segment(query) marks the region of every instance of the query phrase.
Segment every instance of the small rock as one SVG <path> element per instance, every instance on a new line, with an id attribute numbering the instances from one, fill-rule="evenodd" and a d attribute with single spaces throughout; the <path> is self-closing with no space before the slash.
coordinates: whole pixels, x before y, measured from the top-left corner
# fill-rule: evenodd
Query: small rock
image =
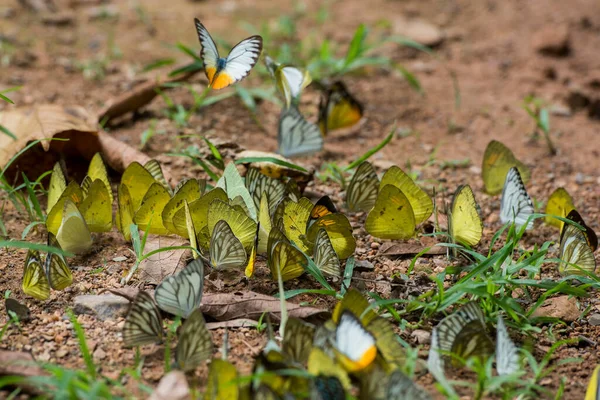
<path id="1" fill-rule="evenodd" d="M 419 329 L 417 329 L 411 333 L 411 336 L 415 338 L 418 344 L 422 345 L 425 344 L 429 344 L 430 342 L 431 333 L 427 331 Z"/>
<path id="2" fill-rule="evenodd" d="M 0 9 L 0 18 L 4 18 L 5 19 L 11 18 L 15 16 L 15 9 L 10 7 L 4 7 Z"/>
<path id="3" fill-rule="evenodd" d="M 356 260 L 354 269 L 357 271 L 372 271 L 375 269 L 374 264 L 367 260 Z"/>
<path id="4" fill-rule="evenodd" d="M 558 318 L 566 322 L 574 322 L 580 315 L 580 311 L 577 306 L 577 301 L 575 298 L 564 295 L 563 296 L 553 297 L 548 299 L 539 307 L 533 312 L 532 316 L 537 317 L 549 317 Z"/>
<path id="5" fill-rule="evenodd" d="M 394 27 L 394 32 L 397 34 L 403 35 L 413 40 L 418 43 L 426 46 L 433 47 L 440 45 L 443 41 L 445 37 L 444 33 L 436 26 L 426 21 L 418 19 L 414 20 L 407 20 L 403 18 L 395 20 Z"/>
<path id="6" fill-rule="evenodd" d="M 596 313 L 589 316 L 588 321 L 590 325 L 595 326 L 600 326 L 600 314 Z"/>
<path id="7" fill-rule="evenodd" d="M 93 358 L 96 360 L 101 360 L 105 359 L 107 355 L 105 351 L 101 348 L 97 348 L 93 353 Z"/>
<path id="8" fill-rule="evenodd" d="M 149 398 L 149 400 L 182 400 L 190 398 L 190 392 L 186 377 L 184 373 L 180 371 L 173 371 L 162 377 L 156 389 Z"/>
<path id="9" fill-rule="evenodd" d="M 566 106 L 562 104 L 555 104 L 550 107 L 550 110 L 549 110 L 552 115 L 564 117 L 570 117 L 572 114 L 570 107 Z"/>
<path id="10" fill-rule="evenodd" d="M 110 294 L 106 294 L 104 295 L 80 295 L 75 298 L 74 312 L 78 314 L 88 314 L 97 316 L 100 320 L 112 319 L 121 316 L 125 316 L 129 307 L 129 301 L 122 297 Z"/>
<path id="11" fill-rule="evenodd" d="M 73 13 L 66 11 L 62 11 L 64 12 L 50 13 L 42 16 L 42 23 L 46 25 L 59 26 L 69 26 L 73 24 L 75 20 Z"/>
<path id="12" fill-rule="evenodd" d="M 122 262 L 127 260 L 127 257 L 123 256 L 119 256 L 112 259 L 115 262 Z"/>
<path id="13" fill-rule="evenodd" d="M 556 26 L 552 24 L 546 26 L 539 30 L 533 35 L 531 43 L 533 48 L 538 52 L 543 54 L 557 56 L 565 56 L 569 54 L 570 50 L 570 37 L 568 25 L 565 24 Z"/>
<path id="14" fill-rule="evenodd" d="M 372 242 L 370 246 L 371 248 L 371 249 L 375 250 L 379 249 L 380 245 L 380 244 L 376 242 Z"/>
<path id="15" fill-rule="evenodd" d="M 59 359 L 61 358 L 63 358 L 69 353 L 68 349 L 64 348 L 62 348 L 57 351 L 56 350 L 55 357 Z"/>

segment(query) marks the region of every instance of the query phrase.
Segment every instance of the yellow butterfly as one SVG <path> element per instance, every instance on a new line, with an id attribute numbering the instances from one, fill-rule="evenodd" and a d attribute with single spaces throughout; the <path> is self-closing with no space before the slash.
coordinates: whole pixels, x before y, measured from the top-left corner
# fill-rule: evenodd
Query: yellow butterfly
<path id="1" fill-rule="evenodd" d="M 48 231 L 56 235 L 63 220 L 63 213 L 65 208 L 65 204 L 68 199 L 76 205 L 80 205 L 84 198 L 83 192 L 80 186 L 72 180 L 56 202 L 48 214 L 46 220 L 46 226 Z"/>
<path id="2" fill-rule="evenodd" d="M 111 188 L 110 181 L 108 177 L 107 169 L 100 154 L 101 153 L 96 153 L 92 158 L 89 166 L 87 175 L 91 180 L 93 182 L 98 179 L 102 181 L 107 189 L 109 194 L 110 200 L 111 205 L 114 199 L 113 194 Z"/>
<path id="3" fill-rule="evenodd" d="M 331 244 L 339 259 L 345 259 L 349 257 L 354 253 L 356 246 L 356 242 L 353 233 L 352 227 L 347 217 L 343 214 L 339 213 L 327 214 L 319 218 L 311 225 L 306 234 L 306 238 L 310 246 L 309 249 L 313 249 L 316 241 L 319 230 L 324 229 L 328 236 Z"/>
<path id="4" fill-rule="evenodd" d="M 207 381 L 206 382 L 206 390 L 204 396 L 204 400 L 227 400 L 240 398 L 240 390 L 237 382 L 238 378 L 238 373 L 234 365 L 228 361 L 221 359 L 213 359 L 210 364 Z"/>
<path id="5" fill-rule="evenodd" d="M 298 277 L 303 274 L 308 264 L 306 257 L 303 253 L 292 245 L 278 228 L 273 227 L 269 235 L 267 264 L 271 271 L 273 279 L 277 282 L 280 273 L 284 282 Z"/>
<path id="6" fill-rule="evenodd" d="M 189 209 L 195 230 L 198 244 L 202 249 L 208 250 L 210 240 L 210 236 L 208 226 L 208 210 L 211 203 L 216 200 L 226 203 L 228 202 L 228 197 L 224 190 L 220 188 L 216 188 L 206 193 L 200 198 L 189 203 Z M 188 225 L 184 209 L 179 209 L 173 217 L 173 225 L 178 235 L 189 239 L 188 229 Z"/>
<path id="7" fill-rule="evenodd" d="M 365 228 L 368 233 L 375 237 L 383 239 L 408 239 L 414 236 L 416 224 L 415 221 L 415 216 L 408 198 L 400 189 L 393 185 L 385 185 L 380 190 L 373 208 L 368 215 L 365 224 Z"/>
<path id="8" fill-rule="evenodd" d="M 173 233 L 177 233 L 177 229 L 173 223 L 173 219 L 176 213 L 183 208 L 185 202 L 190 203 L 198 199 L 203 195 L 206 185 L 206 180 L 191 179 L 187 179 L 179 183 L 175 190 L 175 193 L 165 206 L 161 215 L 163 224 L 166 229 Z"/>
<path id="9" fill-rule="evenodd" d="M 600 364 L 594 370 L 590 379 L 590 381 L 586 392 L 586 396 L 584 400 L 600 400 Z"/>
<path id="10" fill-rule="evenodd" d="M 486 192 L 491 195 L 495 195 L 501 193 L 504 187 L 505 179 L 510 168 L 514 166 L 518 169 L 521 177 L 524 184 L 527 184 L 531 176 L 529 168 L 515 157 L 512 151 L 500 142 L 492 139 L 486 148 L 483 159 L 482 168 L 482 176 Z"/>
<path id="11" fill-rule="evenodd" d="M 224 220 L 219 220 L 215 225 L 212 231 L 210 246 L 209 250 L 210 258 L 210 264 L 217 270 L 221 270 L 241 267 L 246 264 L 247 255 L 243 245 L 233 232 L 228 223 Z"/>
<path id="12" fill-rule="evenodd" d="M 26 256 L 22 286 L 23 292 L 27 295 L 31 296 L 39 300 L 46 300 L 50 294 L 50 288 L 47 277 L 41 263 L 39 251 L 30 249 Z"/>
<path id="13" fill-rule="evenodd" d="M 548 216 L 545 217 L 545 222 L 550 225 L 555 226 L 562 230 L 564 222 L 551 216 L 553 215 L 565 218 L 571 210 L 575 209 L 572 198 L 564 188 L 560 187 L 555 190 L 549 197 L 545 212 Z"/>
<path id="14" fill-rule="evenodd" d="M 308 359 L 307 366 L 308 372 L 314 376 L 319 377 L 337 378 L 343 389 L 349 390 L 351 387 L 351 381 L 345 369 L 332 358 L 327 355 L 324 351 L 317 347 L 311 347 Z"/>
<path id="15" fill-rule="evenodd" d="M 173 191 L 171 187 L 168 183 L 165 177 L 160 164 L 157 160 L 152 159 L 144 164 L 144 168 L 151 174 L 155 181 L 161 184 L 168 191 L 169 195 L 173 195 Z"/>
<path id="16" fill-rule="evenodd" d="M 121 180 L 121 184 L 127 186 L 131 199 L 132 208 L 135 213 L 138 210 L 148 190 L 156 181 L 152 174 L 140 164 L 137 162 L 132 162 L 126 169 L 123 174 Z"/>
<path id="17" fill-rule="evenodd" d="M 255 236 L 254 243 L 251 250 L 250 254 L 248 258 L 248 262 L 245 268 L 245 277 L 250 278 L 253 276 L 254 272 L 256 257 L 257 252 L 259 245 L 259 241 L 260 231 L 261 221 L 257 225 L 257 230 Z"/>
<path id="18" fill-rule="evenodd" d="M 64 203 L 64 207 L 61 224 L 56 234 L 56 238 L 62 249 L 67 252 L 78 254 L 86 252 L 92 245 L 92 238 L 88 227 L 83 216 L 75 204 L 71 200 L 67 198 Z"/>
<path id="19" fill-rule="evenodd" d="M 65 259 L 62 255 L 53 253 L 48 253 L 44 262 L 44 269 L 50 288 L 57 290 L 62 290 L 72 284 L 73 280 L 72 273 Z M 48 233 L 48 245 L 57 248 L 61 248 L 54 234 Z"/>
<path id="20" fill-rule="evenodd" d="M 376 172 L 372 165 L 369 162 L 365 161 L 359 165 L 350 182 L 346 191 L 346 203 L 350 211 L 363 211 L 368 212 L 375 204 L 379 190 L 380 183 Z"/>
<path id="21" fill-rule="evenodd" d="M 269 209 L 270 209 L 268 200 L 266 196 L 262 196 L 259 207 L 259 223 L 257 239 L 257 244 L 256 249 L 257 253 L 264 254 L 267 252 L 267 245 L 269 234 L 272 228 L 272 223 L 271 218 L 269 213 Z"/>
<path id="22" fill-rule="evenodd" d="M 363 107 L 348 91 L 344 83 L 340 81 L 336 81 L 328 88 L 324 96 L 322 96 L 319 105 L 319 128 L 325 137 L 329 131 L 349 127 L 354 125 L 360 121 L 363 115 Z"/>
<path id="23" fill-rule="evenodd" d="M 254 240 L 257 224 L 246 214 L 242 211 L 233 207 L 223 201 L 215 200 L 210 203 L 208 210 L 208 233 L 212 236 L 218 222 L 222 220 L 228 224 L 232 232 L 242 245 L 245 250 L 249 251 L 254 242 Z"/>
<path id="24" fill-rule="evenodd" d="M 86 176 L 82 185 L 86 188 L 81 190 L 85 193 L 85 197 L 79 206 L 79 208 L 86 222 L 88 227 L 91 232 L 109 232 L 112 228 L 112 203 L 113 197 L 109 186 L 107 187 L 105 182 L 101 179 L 97 179 L 92 182 L 90 177 Z"/>
<path id="25" fill-rule="evenodd" d="M 380 183 L 380 190 L 385 186 L 389 184 L 393 185 L 402 191 L 409 201 L 414 214 L 415 225 L 418 225 L 426 221 L 433 212 L 433 202 L 429 195 L 424 191 L 401 169 L 396 166 L 391 166 L 384 174 Z"/>
<path id="26" fill-rule="evenodd" d="M 475 246 L 480 242 L 483 231 L 483 223 L 479 213 L 479 208 L 477 204 L 472 190 L 468 184 L 459 186 L 454 195 L 448 221 L 449 227 L 449 232 L 452 239 L 457 243 L 471 247 Z"/>
<path id="27" fill-rule="evenodd" d="M 559 272 L 564 275 L 574 274 L 579 275 L 585 275 L 585 272 L 594 273 L 596 268 L 596 263 L 594 253 L 598 245 L 598 240 L 594 231 L 586 225 L 582 218 L 576 210 L 571 210 L 567 216 L 567 219 L 571 220 L 584 227 L 583 231 L 571 224 L 564 224 L 561 234 L 560 243 L 560 255 Z"/>
<path id="28" fill-rule="evenodd" d="M 121 233 L 126 241 L 131 241 L 131 233 L 130 226 L 134 223 L 133 220 L 134 213 L 132 201 L 128 187 L 124 184 L 119 184 L 118 189 L 118 208 L 116 214 L 116 224 L 117 228 Z"/>
<path id="29" fill-rule="evenodd" d="M 56 162 L 53 168 L 53 171 L 51 175 L 49 187 L 48 192 L 48 199 L 46 213 L 49 214 L 53 207 L 58 201 L 67 187 L 66 179 L 62 170 L 60 163 Z"/>
<path id="30" fill-rule="evenodd" d="M 296 245 L 302 252 L 309 252 L 309 244 L 306 238 L 306 228 L 313 206 L 312 202 L 308 199 L 304 197 L 297 202 L 287 201 L 283 205 L 283 214 L 280 220 L 277 220 L 275 215 L 274 220 L 286 237 Z"/>
<path id="31" fill-rule="evenodd" d="M 312 207 L 306 229 L 308 230 L 313 223 L 318 219 L 324 216 L 331 214 L 338 213 L 337 209 L 334 204 L 329 197 L 326 195 L 321 197 L 313 207 Z"/>
<path id="32" fill-rule="evenodd" d="M 153 234 L 164 235 L 168 234 L 168 230 L 163 225 L 162 213 L 165 207 L 171 198 L 169 192 L 162 184 L 155 182 L 150 187 L 143 198 L 139 208 L 135 213 L 133 220 L 142 231 L 147 231 Z"/>

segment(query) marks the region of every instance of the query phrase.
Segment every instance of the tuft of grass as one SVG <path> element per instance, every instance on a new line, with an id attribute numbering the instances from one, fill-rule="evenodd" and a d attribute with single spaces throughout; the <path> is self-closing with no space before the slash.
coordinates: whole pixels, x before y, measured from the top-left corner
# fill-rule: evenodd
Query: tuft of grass
<path id="1" fill-rule="evenodd" d="M 538 131 L 542 132 L 551 155 L 556 155 L 557 151 L 550 137 L 550 121 L 548 109 L 544 105 L 544 101 L 533 96 L 527 96 L 524 101 L 523 108 L 534 121 L 535 123 L 535 134 L 537 135 Z"/>

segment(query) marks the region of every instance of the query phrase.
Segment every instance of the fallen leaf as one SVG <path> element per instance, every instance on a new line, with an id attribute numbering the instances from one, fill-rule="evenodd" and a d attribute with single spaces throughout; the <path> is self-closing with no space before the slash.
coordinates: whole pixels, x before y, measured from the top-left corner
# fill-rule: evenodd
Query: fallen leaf
<path id="1" fill-rule="evenodd" d="M 243 292 L 223 293 L 208 293 L 204 294 L 202 301 L 201 309 L 203 313 L 219 321 L 228 321 L 243 318 L 258 320 L 264 312 L 270 313 L 274 322 L 279 321 L 280 317 L 280 300 L 274 297 L 250 291 Z M 290 302 L 286 302 L 289 317 L 293 317 L 304 319 L 311 317 L 325 317 L 329 315 L 328 310 L 311 307 L 306 307 Z"/>
<path id="2" fill-rule="evenodd" d="M 4 350 L 0 350 L 0 376 L 15 376 L 26 377 L 43 376 L 48 374 L 43 369 L 39 367 L 31 354 L 26 352 L 16 352 Z M 41 395 L 42 391 L 37 387 L 24 383 L 17 383 L 14 385 L 20 387 L 29 393 Z"/>
<path id="3" fill-rule="evenodd" d="M 406 242 L 400 243 L 388 242 L 384 242 L 381 246 L 378 251 L 377 256 L 385 256 L 389 257 L 394 256 L 413 256 L 419 253 L 425 249 L 430 246 L 424 246 L 419 243 L 410 243 Z M 441 255 L 446 254 L 446 248 L 441 246 L 434 246 L 436 245 L 430 247 L 428 251 L 422 255 Z"/>
<path id="4" fill-rule="evenodd" d="M 185 400 L 191 398 L 187 379 L 183 371 L 172 371 L 163 376 L 155 390 L 150 396 L 148 400 Z"/>
<path id="5" fill-rule="evenodd" d="M 254 320 L 245 318 L 238 319 L 227 321 L 212 322 L 206 323 L 207 329 L 212 330 L 224 328 L 235 328 L 250 327 L 254 327 L 258 326 L 258 322 Z"/>
<path id="6" fill-rule="evenodd" d="M 135 111 L 150 103 L 158 94 L 157 89 L 165 91 L 173 87 L 169 84 L 186 81 L 198 73 L 200 71 L 194 71 L 175 78 L 160 78 L 153 81 L 149 81 L 136 86 L 130 91 L 122 94 L 113 99 L 108 100 L 105 105 L 98 114 L 98 121 L 108 121 L 123 115 L 129 112 Z"/>
<path id="7" fill-rule="evenodd" d="M 164 278 L 173 274 L 185 267 L 188 257 L 185 255 L 191 251 L 178 249 L 159 252 L 143 260 L 139 265 L 136 273 L 140 280 L 153 284 L 159 284 Z M 144 253 L 146 254 L 161 248 L 177 246 L 189 246 L 189 242 L 179 237 L 171 236 L 167 236 L 149 235 L 144 248 Z"/>

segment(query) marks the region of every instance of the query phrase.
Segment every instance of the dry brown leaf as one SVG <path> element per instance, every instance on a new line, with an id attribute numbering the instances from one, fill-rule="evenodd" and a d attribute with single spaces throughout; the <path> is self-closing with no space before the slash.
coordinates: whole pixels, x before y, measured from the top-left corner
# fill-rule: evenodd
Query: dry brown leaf
<path id="1" fill-rule="evenodd" d="M 48 374 L 43 369 L 38 366 L 30 353 L 24 352 L 16 352 L 4 350 L 0 350 L 0 376 L 19 376 L 24 377 L 43 376 Z M 23 385 L 22 388 L 29 393 L 38 394 L 43 394 L 38 388 L 30 385 Z"/>
<path id="2" fill-rule="evenodd" d="M 158 94 L 157 89 L 164 91 L 173 88 L 167 84 L 186 81 L 198 73 L 198 71 L 194 71 L 178 77 L 169 79 L 165 78 L 149 81 L 134 87 L 131 91 L 124 93 L 113 99 L 108 100 L 104 107 L 100 111 L 98 117 L 98 121 L 108 121 L 130 112 L 136 111 L 151 102 Z"/>
<path id="3" fill-rule="evenodd" d="M 259 324 L 257 321 L 245 318 L 242 318 L 229 321 L 210 322 L 206 324 L 207 329 L 212 330 L 224 328 L 234 328 L 251 327 L 255 327 Z"/>
<path id="4" fill-rule="evenodd" d="M 405 242 L 401 243 L 385 242 L 379 249 L 377 256 L 385 256 L 389 257 L 396 256 L 413 256 L 419 253 L 428 247 L 430 247 L 428 251 L 422 255 L 441 255 L 446 254 L 446 249 L 445 247 L 433 245 L 425 246 L 419 243 L 413 243 Z"/>
<path id="5" fill-rule="evenodd" d="M 270 313 L 274 322 L 279 321 L 280 317 L 280 300 L 274 297 L 250 291 L 226 293 L 210 293 L 204 294 L 202 301 L 201 309 L 203 313 L 219 321 L 227 321 L 242 318 L 246 318 L 258 320 L 264 312 Z M 304 319 L 311 317 L 326 317 L 330 313 L 326 310 L 313 307 L 304 307 L 290 302 L 286 302 L 289 317 Z"/>
<path id="6" fill-rule="evenodd" d="M 150 257 L 143 260 L 139 265 L 137 275 L 140 280 L 153 284 L 159 284 L 164 278 L 173 274 L 185 267 L 188 256 L 189 250 L 169 250 L 156 253 Z M 145 254 L 160 248 L 176 246 L 189 246 L 189 242 L 179 237 L 171 236 L 167 236 L 149 235 L 144 250 Z"/>

